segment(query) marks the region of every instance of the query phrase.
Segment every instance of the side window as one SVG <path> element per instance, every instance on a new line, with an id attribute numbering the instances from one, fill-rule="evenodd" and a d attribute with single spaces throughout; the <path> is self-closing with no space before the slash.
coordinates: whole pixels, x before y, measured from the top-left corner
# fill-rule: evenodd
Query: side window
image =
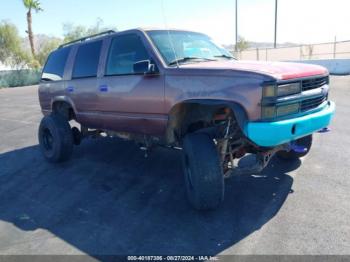
<path id="1" fill-rule="evenodd" d="M 73 69 L 72 78 L 74 78 L 95 77 L 97 74 L 98 67 L 101 48 L 102 46 L 102 41 L 97 41 L 79 46 L 76 56 Z"/>
<path id="2" fill-rule="evenodd" d="M 70 51 L 70 47 L 65 47 L 67 48 L 62 48 L 58 49 L 50 54 L 44 67 L 41 79 L 45 81 L 57 81 L 62 80 L 64 72 L 66 62 Z"/>
<path id="3" fill-rule="evenodd" d="M 113 75 L 134 74 L 133 66 L 135 62 L 149 59 L 149 56 L 139 36 L 132 34 L 127 35 L 118 36 L 113 39 L 110 47 L 109 54 L 106 67 L 105 75 Z"/>

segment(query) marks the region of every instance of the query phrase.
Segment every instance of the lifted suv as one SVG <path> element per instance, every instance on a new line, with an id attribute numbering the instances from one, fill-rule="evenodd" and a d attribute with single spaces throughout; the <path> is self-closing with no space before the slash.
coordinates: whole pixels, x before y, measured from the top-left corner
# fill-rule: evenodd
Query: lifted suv
<path id="1" fill-rule="evenodd" d="M 40 104 L 44 115 L 39 128 L 39 143 L 44 156 L 49 162 L 60 162 L 70 158 L 74 144 L 79 144 L 84 137 L 101 135 L 114 136 L 135 140 L 146 150 L 157 144 L 182 150 L 186 190 L 189 201 L 196 209 L 209 209 L 217 207 L 224 199 L 224 178 L 237 175 L 258 173 L 264 168 L 275 153 L 283 159 L 292 160 L 305 156 L 310 150 L 313 132 L 324 130 L 329 125 L 335 109 L 334 103 L 328 101 L 329 79 L 327 70 L 318 66 L 290 63 L 276 63 L 236 61 L 229 52 L 217 45 L 206 35 L 194 32 L 173 30 L 147 30 L 137 29 L 121 32 L 110 31 L 67 43 L 51 53 L 43 70 L 39 91 Z M 236 162 L 247 153 L 255 154 L 257 163 L 248 167 L 239 167 Z M 70 119 L 80 123 L 80 128 L 70 126 Z"/>

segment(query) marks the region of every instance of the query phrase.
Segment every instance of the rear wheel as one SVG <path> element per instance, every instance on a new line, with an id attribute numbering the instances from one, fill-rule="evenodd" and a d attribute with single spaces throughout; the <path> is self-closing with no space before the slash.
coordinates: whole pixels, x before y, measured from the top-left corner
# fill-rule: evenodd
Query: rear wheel
<path id="1" fill-rule="evenodd" d="M 39 143 L 41 151 L 45 158 L 50 162 L 62 162 L 68 160 L 71 156 L 73 148 L 73 136 L 72 131 L 68 122 L 64 117 L 58 114 L 50 114 L 52 115 L 45 116 L 40 123 L 38 135 Z"/>
<path id="2" fill-rule="evenodd" d="M 204 210 L 217 208 L 224 198 L 224 178 L 218 153 L 214 142 L 207 134 L 199 133 L 193 133 L 186 135 L 183 141 L 183 165 L 187 195 L 189 201 L 193 207 L 199 210 Z"/>
<path id="3" fill-rule="evenodd" d="M 312 144 L 312 135 L 311 135 L 304 137 L 296 140 L 296 141 L 293 142 L 295 146 L 299 148 L 297 149 L 304 149 L 304 152 L 298 152 L 294 150 L 286 151 L 281 151 L 277 152 L 277 155 L 280 159 L 293 161 L 305 156 L 308 154 L 311 148 Z"/>

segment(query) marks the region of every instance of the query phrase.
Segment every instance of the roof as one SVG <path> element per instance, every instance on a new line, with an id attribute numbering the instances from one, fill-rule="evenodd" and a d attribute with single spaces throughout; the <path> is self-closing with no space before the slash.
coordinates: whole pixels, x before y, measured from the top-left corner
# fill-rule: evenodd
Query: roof
<path id="1" fill-rule="evenodd" d="M 130 31 L 136 30 L 145 32 L 150 31 L 176 31 L 191 32 L 195 32 L 195 31 L 180 29 L 171 28 L 167 29 L 163 28 L 141 27 L 137 28 L 120 31 L 110 30 L 91 35 L 74 40 L 60 45 L 59 48 L 61 48 L 74 44 L 79 43 L 90 40 L 102 37 L 108 35 L 116 33 L 120 33 Z"/>

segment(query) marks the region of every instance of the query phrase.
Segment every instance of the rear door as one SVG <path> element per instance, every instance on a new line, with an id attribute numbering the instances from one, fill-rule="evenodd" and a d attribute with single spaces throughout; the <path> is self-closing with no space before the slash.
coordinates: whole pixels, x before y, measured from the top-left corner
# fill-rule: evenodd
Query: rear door
<path id="1" fill-rule="evenodd" d="M 44 113 L 48 113 L 51 108 L 52 98 L 58 96 L 62 96 L 65 91 L 65 80 L 64 78 L 66 65 L 71 49 L 69 46 L 64 48 L 60 48 L 50 54 L 44 67 L 42 74 L 40 83 L 39 94 L 41 106 L 44 112 Z"/>
<path id="2" fill-rule="evenodd" d="M 102 48 L 103 40 L 96 40 L 98 41 L 89 42 L 79 45 L 77 48 L 73 65 L 71 71 L 71 80 L 67 82 L 66 91 L 69 96 L 73 101 L 78 119 L 81 123 L 90 127 L 100 128 L 100 124 L 99 117 L 96 113 L 97 109 L 98 95 L 97 91 L 98 83 L 97 76 Z"/>
<path id="3" fill-rule="evenodd" d="M 128 33 L 113 37 L 111 40 L 108 53 L 106 59 L 104 75 L 99 80 L 98 111 L 103 113 L 103 124 L 106 129 L 113 129 L 117 131 L 125 131 L 139 133 L 156 135 L 161 134 L 164 130 L 167 118 L 164 112 L 164 76 L 159 73 L 152 75 L 136 74 L 133 69 L 134 63 L 144 60 L 149 60 L 153 63 L 152 55 L 147 49 L 145 45 L 145 41 L 142 36 L 136 33 Z"/>

